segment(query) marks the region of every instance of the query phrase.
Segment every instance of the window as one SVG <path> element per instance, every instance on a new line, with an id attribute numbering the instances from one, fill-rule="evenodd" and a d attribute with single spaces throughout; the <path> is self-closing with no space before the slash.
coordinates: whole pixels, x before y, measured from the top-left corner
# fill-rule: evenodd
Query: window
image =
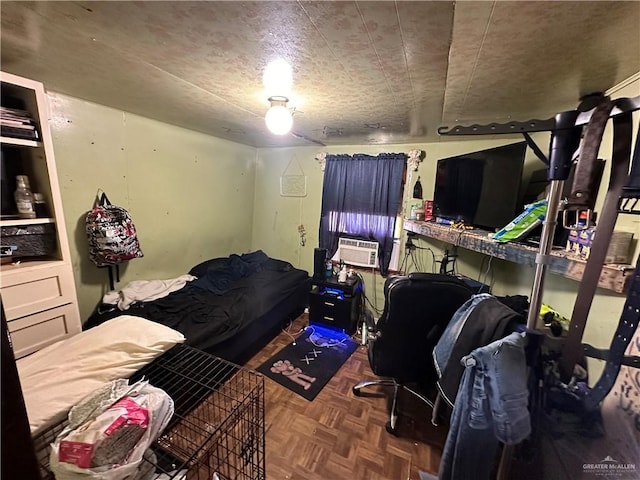
<path id="1" fill-rule="evenodd" d="M 332 257 L 338 249 L 338 239 L 343 236 L 378 242 L 380 246 L 378 254 L 379 268 L 383 275 L 387 274 L 393 251 L 396 220 L 400 210 L 407 155 L 403 154 L 380 154 L 376 156 L 359 154 L 353 155 L 326 155 L 320 224 L 320 248 L 326 248 Z"/>

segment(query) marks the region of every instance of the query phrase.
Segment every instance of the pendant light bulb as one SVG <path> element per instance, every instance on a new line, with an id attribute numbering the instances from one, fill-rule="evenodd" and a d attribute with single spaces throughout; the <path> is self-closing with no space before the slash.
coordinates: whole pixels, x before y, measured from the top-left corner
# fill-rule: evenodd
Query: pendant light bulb
<path id="1" fill-rule="evenodd" d="M 292 114 L 286 106 L 286 99 L 280 100 L 270 98 L 271 106 L 265 116 L 265 122 L 268 129 L 275 135 L 283 135 L 287 133 L 291 130 L 293 122 Z"/>

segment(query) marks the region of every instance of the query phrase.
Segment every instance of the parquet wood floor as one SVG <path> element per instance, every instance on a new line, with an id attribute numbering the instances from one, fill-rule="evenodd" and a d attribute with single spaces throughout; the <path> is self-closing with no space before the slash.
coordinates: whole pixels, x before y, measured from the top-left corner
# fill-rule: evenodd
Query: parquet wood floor
<path id="1" fill-rule="evenodd" d="M 357 397 L 352 394 L 352 386 L 363 380 L 377 378 L 370 369 L 365 346 L 360 346 L 312 402 L 308 401 L 266 377 L 265 384 L 266 471 L 268 480 L 419 480 L 418 470 L 437 473 L 447 430 L 445 426 L 434 427 L 430 422 L 431 410 L 409 394 L 401 395 L 400 410 L 399 436 L 395 437 L 386 432 L 391 391 L 387 388 L 370 389 L 371 395 Z M 247 363 L 247 367 L 256 368 L 292 340 L 284 331 Z M 305 314 L 294 321 L 290 331 L 295 332 L 308 323 Z"/>

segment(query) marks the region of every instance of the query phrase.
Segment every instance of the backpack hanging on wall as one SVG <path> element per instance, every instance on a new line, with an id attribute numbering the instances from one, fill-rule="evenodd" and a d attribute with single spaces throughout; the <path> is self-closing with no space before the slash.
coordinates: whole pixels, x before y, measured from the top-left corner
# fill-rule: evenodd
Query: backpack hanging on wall
<path id="1" fill-rule="evenodd" d="M 104 192 L 100 196 L 95 207 L 87 213 L 85 227 L 89 244 L 89 255 L 92 261 L 99 267 L 112 266 L 136 258 L 143 257 L 133 220 L 126 209 L 111 204 Z"/>

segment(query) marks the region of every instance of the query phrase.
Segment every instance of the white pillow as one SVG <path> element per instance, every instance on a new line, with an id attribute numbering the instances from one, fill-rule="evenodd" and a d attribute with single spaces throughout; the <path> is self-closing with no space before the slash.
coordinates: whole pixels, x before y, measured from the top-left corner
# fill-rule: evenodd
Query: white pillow
<path id="1" fill-rule="evenodd" d="M 139 369 L 175 345 L 185 340 L 182 334 L 166 326 L 135 316 L 123 315 L 65 340 L 51 345 L 29 356 L 16 361 L 32 435 L 35 435 L 64 418 L 71 407 L 86 395 L 108 382 L 118 378 L 127 378 Z"/>

